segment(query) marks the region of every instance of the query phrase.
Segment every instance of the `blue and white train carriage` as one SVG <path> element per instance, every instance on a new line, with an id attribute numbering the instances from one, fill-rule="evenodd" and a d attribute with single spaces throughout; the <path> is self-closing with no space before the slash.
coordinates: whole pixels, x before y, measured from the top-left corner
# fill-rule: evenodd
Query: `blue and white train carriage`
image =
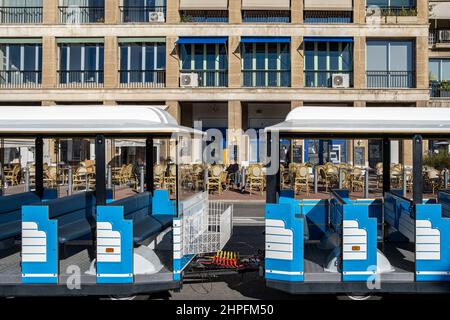
<path id="1" fill-rule="evenodd" d="M 0 122 L 0 139 L 34 139 L 34 187 L 26 192 L 0 196 L 0 296 L 43 295 L 103 295 L 124 296 L 176 289 L 181 285 L 183 270 L 195 254 L 220 250 L 231 235 L 232 208 L 209 203 L 207 193 L 203 192 L 202 173 L 196 168 L 197 182 L 185 178 L 192 173 L 192 166 L 204 168 L 201 163 L 193 163 L 194 152 L 184 152 L 203 138 L 202 133 L 179 125 L 163 106 L 141 107 L 73 106 L 39 108 L 25 107 L 3 107 Z M 88 188 L 67 193 L 48 189 L 44 174 L 43 145 L 52 139 L 69 139 L 73 138 L 91 139 L 95 147 L 95 174 L 89 180 L 95 185 L 92 192 Z M 145 152 L 141 162 L 145 169 L 140 171 L 140 188 L 120 197 L 107 188 L 111 185 L 111 171 L 107 165 L 107 159 L 112 157 L 108 147 L 116 139 L 142 140 Z M 222 230 L 221 237 L 216 234 L 218 230 Z"/>
<path id="2" fill-rule="evenodd" d="M 296 200 L 291 191 L 280 190 L 280 174 L 278 170 L 267 177 L 265 277 L 267 286 L 295 294 L 304 293 L 342 293 L 352 295 L 378 294 L 387 292 L 410 293 L 429 293 L 450 292 L 450 192 L 441 189 L 436 199 L 423 200 L 424 181 L 423 176 L 423 139 L 450 139 L 450 108 L 318 108 L 301 107 L 291 111 L 284 122 L 265 129 L 270 136 L 268 150 L 281 139 L 381 139 L 383 147 L 383 189 L 379 197 L 357 199 L 347 190 L 331 190 L 328 199 L 316 200 Z M 412 195 L 408 198 L 403 190 L 392 190 L 390 177 L 391 153 L 391 140 L 411 139 L 413 160 L 412 177 Z"/>

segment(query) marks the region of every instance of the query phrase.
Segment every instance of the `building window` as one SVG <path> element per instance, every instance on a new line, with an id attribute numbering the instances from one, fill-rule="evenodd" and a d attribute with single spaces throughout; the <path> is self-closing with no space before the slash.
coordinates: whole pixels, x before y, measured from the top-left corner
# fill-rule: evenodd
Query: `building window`
<path id="1" fill-rule="evenodd" d="M 412 88 L 415 86 L 414 55 L 413 49 L 414 45 L 413 41 L 371 40 L 367 42 L 367 88 Z"/>
<path id="2" fill-rule="evenodd" d="M 39 43 L 19 43 L 17 44 L 0 44 L 0 51 L 1 60 L 0 69 L 0 87 L 33 87 L 41 85 L 42 75 L 42 45 Z"/>
<path id="3" fill-rule="evenodd" d="M 60 22 L 63 24 L 79 24 L 100 23 L 104 22 L 104 0 L 60 0 Z"/>
<path id="4" fill-rule="evenodd" d="M 335 24 L 340 23 L 338 24 L 352 23 L 353 11 L 336 11 L 324 10 L 322 11 L 314 10 L 312 11 L 304 11 L 304 22 L 314 24 L 312 23 L 321 24 Z"/>
<path id="5" fill-rule="evenodd" d="M 123 22 L 128 23 L 165 23 L 166 7 L 166 0 L 123 0 L 123 6 L 120 8 Z"/>
<path id="6" fill-rule="evenodd" d="M 7 24 L 37 24 L 42 23 L 43 0 L 2 0 L 0 7 L 0 22 Z"/>
<path id="7" fill-rule="evenodd" d="M 122 86 L 136 86 L 159 87 L 165 87 L 165 51 L 166 53 L 165 43 L 151 42 L 143 42 L 141 43 L 120 43 L 120 82 Z"/>
<path id="8" fill-rule="evenodd" d="M 430 77 L 430 96 L 436 98 L 450 98 L 450 58 L 443 59 L 430 59 L 429 65 Z"/>
<path id="9" fill-rule="evenodd" d="M 181 64 L 181 73 L 194 73 L 198 75 L 198 85 L 201 87 L 228 87 L 228 62 L 226 44 L 212 43 L 214 44 L 199 43 L 194 44 L 180 44 Z"/>
<path id="10" fill-rule="evenodd" d="M 417 14 L 416 4 L 416 0 L 367 0 L 366 6 L 369 8 L 373 8 L 374 11 L 377 8 L 379 8 L 381 16 L 416 16 Z M 372 12 L 368 10 L 368 13 Z"/>
<path id="11" fill-rule="evenodd" d="M 104 66 L 104 48 L 103 44 L 95 43 L 84 44 L 65 43 L 60 45 L 60 60 L 59 81 L 60 85 L 64 85 L 90 87 L 91 86 L 95 87 L 103 84 L 104 78 L 103 74 Z"/>
<path id="12" fill-rule="evenodd" d="M 243 87 L 290 87 L 291 72 L 290 69 L 290 43 L 280 43 L 272 42 L 270 43 L 264 42 L 243 43 L 242 46 Z"/>
<path id="13" fill-rule="evenodd" d="M 309 41 L 305 38 L 304 46 L 305 50 L 304 54 L 305 58 L 305 87 L 333 87 L 333 77 L 336 75 L 341 75 L 344 81 L 340 87 L 351 87 L 353 82 L 353 46 L 352 42 L 324 41 Z"/>

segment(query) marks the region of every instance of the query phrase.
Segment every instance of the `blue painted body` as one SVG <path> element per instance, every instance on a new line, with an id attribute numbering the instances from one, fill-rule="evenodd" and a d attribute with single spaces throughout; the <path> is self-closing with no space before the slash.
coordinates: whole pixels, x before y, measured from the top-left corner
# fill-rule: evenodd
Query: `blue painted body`
<path id="1" fill-rule="evenodd" d="M 265 210 L 266 226 L 266 245 L 265 274 L 266 279 L 287 281 L 294 282 L 300 282 L 304 281 L 304 217 L 295 213 L 297 205 L 295 200 L 291 201 L 286 198 L 279 200 L 288 203 L 270 204 L 266 204 Z M 275 223 L 272 227 L 270 224 L 271 221 Z M 270 239 L 275 239 L 272 241 L 267 241 Z"/>
<path id="2" fill-rule="evenodd" d="M 416 281 L 450 281 L 450 219 L 448 210 L 450 202 L 450 195 L 446 192 L 440 192 L 438 195 L 439 204 L 433 204 L 427 203 L 416 206 L 416 262 Z"/>
<path id="3" fill-rule="evenodd" d="M 22 211 L 22 222 L 27 222 L 36 226 L 29 229 L 33 234 L 33 239 L 42 242 L 40 247 L 45 248 L 45 261 L 33 262 L 23 261 L 21 266 L 22 268 L 22 282 L 29 284 L 38 284 L 47 283 L 58 284 L 58 241 L 57 232 L 58 228 L 57 221 L 49 219 L 49 212 L 48 207 L 42 206 L 23 206 Z M 24 251 L 24 247 L 36 247 L 36 245 L 30 245 L 25 238 L 31 239 L 28 237 L 22 238 L 22 258 L 27 250 Z"/>
<path id="4" fill-rule="evenodd" d="M 160 189 L 161 190 L 155 190 L 153 195 L 152 202 L 152 214 L 155 215 L 168 215 L 175 216 L 177 215 L 176 208 L 176 201 L 170 200 L 169 197 L 169 191 Z"/>
<path id="5" fill-rule="evenodd" d="M 98 206 L 97 209 L 97 263 L 97 283 L 133 283 L 133 221 L 124 219 L 124 211 L 123 207 L 115 206 Z M 111 262 L 102 261 L 101 255 L 114 255 L 119 260 Z M 120 240 L 120 246 L 112 241 Z M 119 249 L 121 254 L 116 254 Z M 104 229 L 100 229 L 101 225 Z M 117 236 L 121 237 L 118 240 Z"/>

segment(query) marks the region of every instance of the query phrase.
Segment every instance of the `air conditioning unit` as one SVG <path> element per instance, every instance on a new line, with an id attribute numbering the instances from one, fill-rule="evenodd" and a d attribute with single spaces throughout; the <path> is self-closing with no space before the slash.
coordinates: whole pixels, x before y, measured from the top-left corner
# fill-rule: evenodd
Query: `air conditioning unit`
<path id="1" fill-rule="evenodd" d="M 165 19 L 164 12 L 149 12 L 149 22 L 165 22 Z"/>
<path id="2" fill-rule="evenodd" d="M 444 42 L 449 42 L 450 40 L 450 30 L 440 30 L 439 33 L 439 41 Z"/>
<path id="3" fill-rule="evenodd" d="M 181 74 L 180 75 L 180 86 L 183 87 L 198 87 L 199 85 L 199 79 L 198 74 L 194 73 L 183 73 Z"/>
<path id="4" fill-rule="evenodd" d="M 332 87 L 335 88 L 349 88 L 350 86 L 350 78 L 349 74 L 333 74 L 332 77 Z"/>

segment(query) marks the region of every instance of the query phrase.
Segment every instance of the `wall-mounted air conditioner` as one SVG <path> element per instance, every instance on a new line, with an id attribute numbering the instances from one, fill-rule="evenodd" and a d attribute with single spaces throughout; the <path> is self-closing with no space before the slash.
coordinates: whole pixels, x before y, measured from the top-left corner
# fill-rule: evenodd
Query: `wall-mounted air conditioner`
<path id="1" fill-rule="evenodd" d="M 198 74 L 194 73 L 183 73 L 181 74 L 180 75 L 180 86 L 183 87 L 189 88 L 190 87 L 198 87 L 199 85 L 199 79 Z"/>
<path id="2" fill-rule="evenodd" d="M 350 78 L 349 74 L 341 74 L 337 73 L 332 75 L 332 87 L 335 88 L 349 88 L 350 86 Z"/>
<path id="3" fill-rule="evenodd" d="M 149 22 L 165 22 L 165 19 L 164 12 L 149 12 Z"/>

